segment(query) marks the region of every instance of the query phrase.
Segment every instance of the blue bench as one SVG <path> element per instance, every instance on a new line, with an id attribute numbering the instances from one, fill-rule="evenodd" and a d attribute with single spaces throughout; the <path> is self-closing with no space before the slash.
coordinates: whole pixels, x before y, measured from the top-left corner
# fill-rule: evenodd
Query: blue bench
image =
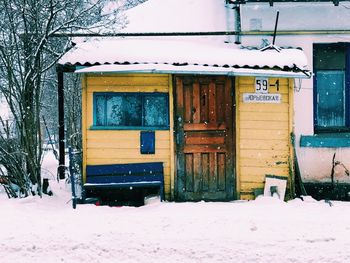
<path id="1" fill-rule="evenodd" d="M 102 165 L 87 165 L 86 170 L 86 182 L 84 185 L 84 189 L 99 189 L 103 188 L 110 189 L 137 188 L 159 188 L 160 197 L 161 201 L 164 200 L 164 183 L 163 162 L 153 162 L 151 163 L 142 163 L 124 164 Z"/>

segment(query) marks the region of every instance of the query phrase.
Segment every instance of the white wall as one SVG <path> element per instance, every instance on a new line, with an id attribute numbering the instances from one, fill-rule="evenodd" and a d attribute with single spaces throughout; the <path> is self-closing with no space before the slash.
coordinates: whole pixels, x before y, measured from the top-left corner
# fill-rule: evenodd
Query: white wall
<path id="1" fill-rule="evenodd" d="M 336 30 L 345 29 L 350 30 L 350 3 L 346 4 L 341 4 L 337 7 L 330 3 L 292 4 L 275 4 L 271 8 L 267 2 L 266 4 L 247 4 L 241 6 L 242 14 L 242 31 L 248 31 L 252 29 L 269 30 L 273 30 L 277 10 L 280 11 L 278 30 L 322 30 L 329 29 Z M 321 148 L 299 147 L 300 135 L 313 135 L 313 79 L 308 80 L 302 80 L 302 85 L 300 91 L 295 90 L 295 129 L 297 150 L 298 158 L 304 180 L 309 182 L 316 181 L 329 182 L 332 166 L 332 162 L 333 154 L 336 153 L 336 160 L 341 162 L 350 170 L 350 148 Z M 327 35 L 309 35 L 277 36 L 276 44 L 280 46 L 286 46 L 301 47 L 308 58 L 310 70 L 312 69 L 313 47 L 313 43 L 325 43 L 350 42 L 350 35 L 341 34 L 337 35 L 333 34 Z M 242 36 L 242 46 L 259 46 L 262 42 L 262 37 L 272 42 L 271 36 Z M 338 165 L 335 174 L 335 179 L 341 182 L 346 182 L 350 183 L 350 177 L 345 175 L 344 168 Z M 296 79 L 296 85 L 299 86 L 299 81 Z"/>
<path id="2" fill-rule="evenodd" d="M 274 3 L 273 7 L 270 7 L 268 3 L 258 4 L 247 4 L 241 5 L 242 26 L 242 30 L 254 30 L 250 27 L 251 19 L 261 20 L 261 30 L 273 30 L 274 28 L 276 15 L 277 11 L 280 11 L 278 27 L 279 30 L 299 30 L 303 29 L 324 30 L 336 30 L 349 29 L 350 9 L 350 3 L 342 2 L 338 6 L 334 6 L 332 2 L 327 3 Z"/>

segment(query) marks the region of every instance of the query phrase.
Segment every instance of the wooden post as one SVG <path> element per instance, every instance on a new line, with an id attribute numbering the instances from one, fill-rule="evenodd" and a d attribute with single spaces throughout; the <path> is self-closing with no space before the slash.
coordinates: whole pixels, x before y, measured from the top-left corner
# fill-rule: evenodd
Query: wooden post
<path id="1" fill-rule="evenodd" d="M 65 135 L 64 114 L 64 73 L 63 69 L 64 68 L 59 65 L 57 67 L 58 89 L 58 112 L 59 134 L 59 158 L 58 175 L 59 179 L 65 179 Z"/>

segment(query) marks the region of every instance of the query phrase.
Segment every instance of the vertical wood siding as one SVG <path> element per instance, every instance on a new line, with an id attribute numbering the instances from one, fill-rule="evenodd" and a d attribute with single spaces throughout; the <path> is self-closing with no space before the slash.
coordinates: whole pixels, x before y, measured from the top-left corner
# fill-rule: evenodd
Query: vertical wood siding
<path id="1" fill-rule="evenodd" d="M 243 93 L 255 93 L 254 77 L 236 77 L 236 102 L 238 106 L 236 112 L 237 134 L 237 184 L 241 199 L 254 199 L 254 189 L 258 188 L 263 189 L 266 174 L 289 177 L 290 171 L 291 153 L 290 138 L 290 134 L 292 130 L 292 113 L 293 101 L 292 97 L 293 89 L 293 82 L 286 79 L 279 79 L 279 91 L 274 87 L 269 87 L 269 93 L 278 93 L 282 95 L 282 102 L 278 104 L 258 103 L 243 103 Z M 269 84 L 276 83 L 277 78 L 269 78 Z M 292 178 L 288 178 L 289 186 Z"/>
<path id="2" fill-rule="evenodd" d="M 110 74 L 108 75 L 86 75 L 83 79 L 83 142 L 84 162 L 83 166 L 85 171 L 86 165 L 110 164 L 139 163 L 148 162 L 164 162 L 165 194 L 168 199 L 171 195 L 171 170 L 174 170 L 171 166 L 172 152 L 173 145 L 171 143 L 173 124 L 170 125 L 170 130 L 155 132 L 156 139 L 155 154 L 144 155 L 140 154 L 140 130 L 91 130 L 90 128 L 93 124 L 93 92 L 169 92 L 170 75 L 140 74 L 129 75 L 123 74 L 116 75 Z M 172 92 L 169 95 L 169 105 L 172 105 Z M 169 110 L 170 115 L 173 113 Z"/>

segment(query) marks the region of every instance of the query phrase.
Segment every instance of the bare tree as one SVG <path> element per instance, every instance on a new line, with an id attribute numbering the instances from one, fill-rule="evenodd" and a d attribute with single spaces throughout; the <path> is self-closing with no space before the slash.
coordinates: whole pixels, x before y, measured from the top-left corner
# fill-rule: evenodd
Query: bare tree
<path id="1" fill-rule="evenodd" d="M 125 0 L 125 2 L 123 6 L 127 9 L 134 7 L 138 5 L 147 1 L 148 0 Z"/>
<path id="2" fill-rule="evenodd" d="M 50 70 L 68 47 L 70 42 L 68 38 L 51 38 L 56 33 L 60 33 L 80 31 L 84 32 L 93 30 L 94 32 L 108 28 L 117 29 L 121 22 L 118 15 L 118 9 L 110 10 L 105 10 L 107 0 L 0 0 L 0 90 L 6 100 L 12 116 L 13 126 L 6 124 L 6 121 L 0 118 L 0 123 L 3 132 L 0 133 L 0 183 L 5 184 L 9 196 L 27 196 L 31 194 L 42 194 L 41 172 L 42 146 L 41 116 L 43 87 L 52 85 Z"/>

